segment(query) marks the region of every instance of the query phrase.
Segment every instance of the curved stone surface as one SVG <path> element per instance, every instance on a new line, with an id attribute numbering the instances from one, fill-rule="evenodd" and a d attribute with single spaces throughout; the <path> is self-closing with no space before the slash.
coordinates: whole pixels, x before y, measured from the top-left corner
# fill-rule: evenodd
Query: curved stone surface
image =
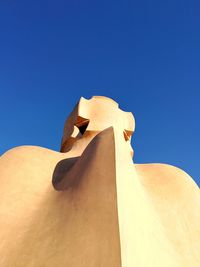
<path id="1" fill-rule="evenodd" d="M 0 267 L 51 267 L 55 266 L 86 267 L 180 267 L 195 267 L 200 266 L 200 195 L 198 186 L 185 172 L 175 167 L 164 164 L 135 164 L 132 159 L 133 153 L 130 142 L 135 128 L 134 116 L 130 113 L 120 110 L 117 103 L 109 98 L 96 96 L 88 100 L 82 97 L 66 121 L 61 146 L 61 152 L 56 152 L 45 148 L 30 146 L 22 146 L 10 150 L 0 157 L 0 177 L 1 181 L 0 196 Z"/>

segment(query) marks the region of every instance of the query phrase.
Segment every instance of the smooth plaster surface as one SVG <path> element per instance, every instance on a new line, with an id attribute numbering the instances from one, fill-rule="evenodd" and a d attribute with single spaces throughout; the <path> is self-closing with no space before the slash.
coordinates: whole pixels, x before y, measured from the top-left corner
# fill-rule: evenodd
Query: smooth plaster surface
<path id="1" fill-rule="evenodd" d="M 133 153 L 130 143 L 131 136 L 135 127 L 135 122 L 131 113 L 120 110 L 116 102 L 104 97 L 94 97 L 89 100 L 81 98 L 66 122 L 61 145 L 61 153 L 40 147 L 26 146 L 18 147 L 10 150 L 0 157 L 0 177 L 1 181 L 0 196 L 0 267 L 51 267 L 55 266 L 84 267 L 155 267 L 159 266 L 170 267 L 193 267 L 200 266 L 200 195 L 198 187 L 188 174 L 177 168 L 166 164 L 134 164 L 132 159 Z"/>

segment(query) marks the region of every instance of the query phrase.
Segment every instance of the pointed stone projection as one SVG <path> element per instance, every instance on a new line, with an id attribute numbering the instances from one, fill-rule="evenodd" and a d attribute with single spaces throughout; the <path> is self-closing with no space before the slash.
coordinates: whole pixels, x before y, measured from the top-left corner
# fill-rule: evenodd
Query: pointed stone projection
<path id="1" fill-rule="evenodd" d="M 77 104 L 65 123 L 60 152 L 34 146 L 22 146 L 10 150 L 0 157 L 0 267 L 149 267 L 200 267 L 200 192 L 198 187 L 188 174 L 178 168 L 164 164 L 135 164 L 133 160 L 133 151 L 130 141 L 135 128 L 135 122 L 132 113 L 122 111 L 116 102 L 109 98 L 95 96 L 88 100 L 83 98 Z"/>

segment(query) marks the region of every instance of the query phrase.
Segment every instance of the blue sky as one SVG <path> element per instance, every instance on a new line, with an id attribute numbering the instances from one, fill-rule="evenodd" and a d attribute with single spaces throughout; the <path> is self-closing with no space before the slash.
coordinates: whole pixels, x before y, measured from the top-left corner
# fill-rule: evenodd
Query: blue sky
<path id="1" fill-rule="evenodd" d="M 132 142 L 135 152 L 134 160 L 139 163 L 156 162 L 168 163 L 179 167 L 188 172 L 200 185 L 200 168 L 199 163 L 200 143 L 199 139 L 200 129 L 200 2 L 196 0 L 172 1 L 82 1 L 78 0 L 70 1 L 21 1 L 3 0 L 0 4 L 0 143 L 0 154 L 13 147 L 27 144 L 43 146 L 55 150 L 59 150 L 64 121 L 81 95 L 89 99 L 93 95 L 106 95 L 116 100 L 124 110 L 133 112 L 136 120 L 136 130 Z"/>

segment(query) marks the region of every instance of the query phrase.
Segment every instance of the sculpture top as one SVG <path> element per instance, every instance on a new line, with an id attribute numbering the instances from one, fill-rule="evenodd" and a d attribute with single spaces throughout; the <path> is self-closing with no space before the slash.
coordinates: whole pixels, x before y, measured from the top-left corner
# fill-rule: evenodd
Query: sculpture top
<path id="1" fill-rule="evenodd" d="M 70 150 L 73 145 L 77 140 L 81 138 L 92 134 L 96 134 L 111 126 L 116 130 L 121 132 L 124 136 L 125 141 L 129 141 L 130 142 L 132 134 L 135 128 L 135 121 L 132 112 L 126 112 L 120 109 L 118 103 L 111 99 L 107 97 L 101 96 L 93 96 L 90 100 L 81 97 L 79 101 L 67 119 L 65 123 L 63 136 L 61 146 L 61 152 L 66 152 Z"/>

